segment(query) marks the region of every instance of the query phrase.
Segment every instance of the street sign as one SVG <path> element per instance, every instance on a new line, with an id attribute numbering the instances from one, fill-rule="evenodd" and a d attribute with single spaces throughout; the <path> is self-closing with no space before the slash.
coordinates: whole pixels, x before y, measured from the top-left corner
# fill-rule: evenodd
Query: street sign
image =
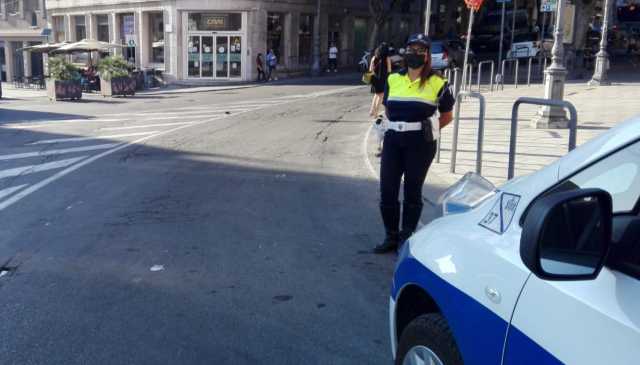
<path id="1" fill-rule="evenodd" d="M 468 8 L 473 10 L 478 11 L 482 5 L 482 4 L 484 0 L 465 0 L 465 2 Z"/>
<path id="2" fill-rule="evenodd" d="M 557 0 L 542 0 L 541 3 L 541 7 L 540 11 L 543 12 L 555 12 L 557 8 Z"/>

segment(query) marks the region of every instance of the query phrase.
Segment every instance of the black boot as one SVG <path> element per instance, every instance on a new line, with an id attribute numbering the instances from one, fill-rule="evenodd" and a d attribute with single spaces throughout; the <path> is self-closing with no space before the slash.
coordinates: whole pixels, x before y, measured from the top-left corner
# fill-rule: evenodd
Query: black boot
<path id="1" fill-rule="evenodd" d="M 402 221 L 402 230 L 400 236 L 400 245 L 402 245 L 415 231 L 419 222 L 423 206 L 422 204 L 408 204 L 403 204 Z"/>
<path id="2" fill-rule="evenodd" d="M 374 252 L 379 254 L 389 252 L 394 250 L 398 247 L 399 241 L 399 234 L 398 230 L 400 218 L 400 205 L 398 203 L 389 205 L 381 204 L 380 208 L 386 232 L 386 237 L 383 243 L 380 244 L 374 248 Z"/>

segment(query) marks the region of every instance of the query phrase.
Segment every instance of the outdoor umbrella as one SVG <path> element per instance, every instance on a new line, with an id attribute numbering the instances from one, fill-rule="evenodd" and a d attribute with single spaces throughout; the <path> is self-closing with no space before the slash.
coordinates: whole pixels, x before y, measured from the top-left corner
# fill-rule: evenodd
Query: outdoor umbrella
<path id="1" fill-rule="evenodd" d="M 123 47 L 121 45 L 115 44 L 89 39 L 84 39 L 78 42 L 67 44 L 59 48 L 52 51 L 52 53 L 61 54 L 69 53 L 90 52 L 108 52 L 110 49 Z"/>
<path id="2" fill-rule="evenodd" d="M 59 48 L 69 44 L 69 42 L 63 41 L 65 42 L 55 43 L 49 43 L 36 45 L 17 49 L 17 51 L 27 51 L 39 53 L 48 53 Z"/>

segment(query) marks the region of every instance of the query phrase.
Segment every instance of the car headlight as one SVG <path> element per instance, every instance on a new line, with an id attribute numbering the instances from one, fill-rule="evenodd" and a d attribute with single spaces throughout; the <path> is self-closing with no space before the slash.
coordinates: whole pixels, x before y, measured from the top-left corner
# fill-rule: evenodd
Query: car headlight
<path id="1" fill-rule="evenodd" d="M 469 172 L 447 190 L 442 198 L 442 207 L 444 216 L 466 212 L 475 208 L 495 194 L 496 188 L 490 181 L 475 173 Z"/>

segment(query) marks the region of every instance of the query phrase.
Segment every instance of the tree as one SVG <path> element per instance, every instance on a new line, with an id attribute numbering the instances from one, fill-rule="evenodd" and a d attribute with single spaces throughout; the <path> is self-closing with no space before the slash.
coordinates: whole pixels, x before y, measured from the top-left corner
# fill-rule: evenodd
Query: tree
<path id="1" fill-rule="evenodd" d="M 368 48 L 371 49 L 375 48 L 379 35 L 380 31 L 383 27 L 389 16 L 393 11 L 397 4 L 401 2 L 401 0 L 369 0 L 369 9 L 371 14 L 374 21 L 374 26 L 372 31 L 369 36 L 368 44 Z"/>

